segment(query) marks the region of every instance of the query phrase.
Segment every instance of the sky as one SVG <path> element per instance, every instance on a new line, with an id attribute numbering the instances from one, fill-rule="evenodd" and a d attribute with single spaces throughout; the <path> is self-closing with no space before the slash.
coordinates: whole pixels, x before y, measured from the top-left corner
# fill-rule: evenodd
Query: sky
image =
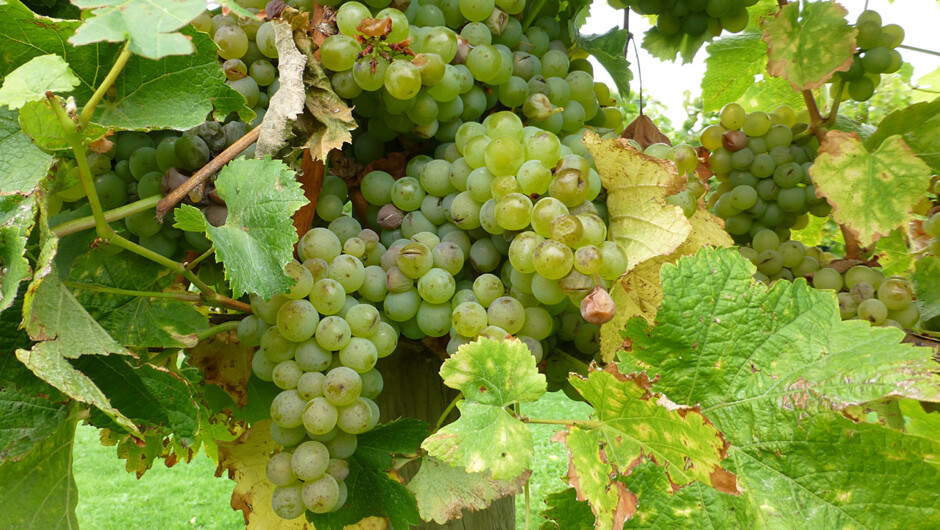
<path id="1" fill-rule="evenodd" d="M 685 90 L 691 90 L 693 97 L 702 92 L 698 82 L 704 75 L 706 54 L 703 46 L 691 64 L 681 64 L 681 59 L 674 63 L 663 62 L 651 56 L 640 47 L 640 64 L 642 73 L 644 94 L 651 94 L 666 106 L 666 114 L 677 127 L 687 118 L 682 106 Z M 937 31 L 940 26 L 940 8 L 936 0 L 897 0 L 892 4 L 885 0 L 868 0 L 868 6 L 882 15 L 885 24 L 892 23 L 901 25 L 905 31 L 905 45 L 940 51 L 940 41 L 937 37 Z M 594 0 L 589 18 L 581 31 L 586 34 L 605 32 L 623 22 L 622 12 L 612 8 L 603 0 Z M 900 52 L 905 60 L 914 66 L 914 81 L 940 67 L 940 57 L 904 49 Z M 631 13 L 630 20 L 631 30 L 641 43 L 643 34 L 651 26 L 646 18 Z M 866 0 L 845 0 L 840 3 L 849 10 L 848 20 L 853 21 L 865 8 Z M 595 79 L 613 85 L 611 77 L 595 61 Z M 636 60 L 631 44 L 629 59 L 634 73 L 633 90 L 637 88 L 635 64 Z"/>

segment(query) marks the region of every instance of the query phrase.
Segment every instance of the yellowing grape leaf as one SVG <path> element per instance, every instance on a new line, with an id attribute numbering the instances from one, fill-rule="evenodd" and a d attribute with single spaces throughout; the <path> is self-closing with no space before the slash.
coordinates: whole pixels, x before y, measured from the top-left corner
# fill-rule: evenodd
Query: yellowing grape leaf
<path id="1" fill-rule="evenodd" d="M 187 350 L 187 363 L 201 370 L 207 383 L 216 385 L 229 395 L 238 407 L 245 407 L 248 396 L 248 384 L 251 371 L 251 355 L 254 348 L 245 346 L 239 343 L 234 332 L 220 334 L 208 340 L 202 340 L 194 347 Z"/>
<path id="2" fill-rule="evenodd" d="M 691 231 L 691 225 L 680 208 L 665 203 L 665 197 L 676 193 L 685 187 L 687 180 L 679 176 L 675 166 L 671 161 L 658 159 L 642 154 L 631 147 L 627 140 L 619 138 L 603 140 L 595 134 L 587 133 L 583 141 L 594 158 L 595 166 L 608 193 L 607 202 L 610 219 L 610 231 L 614 241 L 620 245 L 628 260 L 627 272 L 648 259 L 672 253 L 687 239 Z"/>
<path id="3" fill-rule="evenodd" d="M 601 350 L 604 361 L 609 362 L 616 358 L 617 352 L 623 348 L 623 338 L 620 333 L 628 320 L 638 316 L 652 324 L 663 296 L 660 274 L 661 266 L 665 263 L 675 263 L 680 257 L 693 254 L 703 246 L 724 247 L 733 245 L 733 240 L 723 229 L 720 219 L 706 210 L 698 210 L 689 220 L 692 230 L 688 239 L 669 255 L 651 259 L 641 264 L 618 280 L 610 291 L 617 308 L 617 312 L 611 321 L 601 327 Z"/>
<path id="4" fill-rule="evenodd" d="M 586 379 L 574 374 L 569 378 L 570 384 L 596 409 L 588 423 L 570 427 L 565 438 L 570 453 L 569 481 L 578 493 L 578 500 L 588 500 L 597 518 L 597 528 L 622 528 L 624 517 L 631 516 L 637 505 L 636 496 L 625 489 L 616 477 L 629 475 L 634 467 L 647 459 L 664 467 L 674 491 L 695 480 L 727 493 L 738 493 L 736 477 L 722 468 L 720 463 L 725 457 L 726 444 L 722 435 L 701 413 L 698 407 L 680 406 L 651 391 L 651 382 L 645 374 L 624 375 L 611 363 L 606 370 L 592 372 Z"/>
<path id="5" fill-rule="evenodd" d="M 772 76 L 785 78 L 796 88 L 800 90 L 819 88 L 838 71 L 847 71 L 851 65 L 856 47 L 855 42 L 856 30 L 848 24 L 845 18 L 847 10 L 835 2 L 794 2 L 783 7 L 775 19 L 766 26 L 763 39 L 768 45 L 768 55 L 767 72 Z"/>
<path id="6" fill-rule="evenodd" d="M 474 511 L 485 509 L 495 500 L 505 496 L 521 493 L 523 486 L 530 476 L 530 470 L 510 481 L 494 480 L 486 473 L 468 473 L 461 467 L 453 467 L 432 457 L 422 457 L 421 467 L 407 487 L 416 497 L 421 518 L 426 521 L 433 521 L 443 525 L 449 520 L 461 517 L 464 510 Z"/>
<path id="7" fill-rule="evenodd" d="M 445 361 L 440 372 L 445 384 L 462 392 L 466 399 L 456 405 L 462 414 L 458 420 L 442 428 L 425 440 L 422 446 L 432 456 L 455 466 L 462 466 L 470 473 L 489 471 L 495 480 L 511 480 L 522 474 L 528 466 L 533 452 L 533 441 L 528 426 L 515 417 L 507 408 L 513 403 L 536 401 L 546 391 L 546 378 L 537 371 L 534 357 L 519 340 L 503 340 L 480 339 L 460 347 L 456 354 Z"/>
<path id="8" fill-rule="evenodd" d="M 274 513 L 271 503 L 271 495 L 276 487 L 267 479 L 266 471 L 269 455 L 279 447 L 272 439 L 270 433 L 271 420 L 264 420 L 254 423 L 249 430 L 235 440 L 218 444 L 218 465 L 215 476 L 221 476 L 223 472 L 228 472 L 228 478 L 236 482 L 231 501 L 232 509 L 243 511 L 247 529 L 279 530 L 313 530 L 313 525 L 306 522 L 303 516 L 293 520 L 283 520 Z"/>
<path id="9" fill-rule="evenodd" d="M 930 168 L 916 156 L 899 135 L 890 136 L 873 152 L 869 153 L 856 134 L 837 131 L 829 131 L 819 149 L 819 153 L 810 170 L 815 185 L 833 207 L 833 218 L 856 233 L 861 244 L 867 246 L 907 221 L 912 209 L 922 197 L 931 176 Z"/>

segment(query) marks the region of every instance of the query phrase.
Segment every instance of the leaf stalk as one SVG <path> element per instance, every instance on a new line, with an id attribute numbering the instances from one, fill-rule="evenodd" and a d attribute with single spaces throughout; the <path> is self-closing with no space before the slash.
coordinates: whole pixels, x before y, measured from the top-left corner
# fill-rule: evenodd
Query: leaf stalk
<path id="1" fill-rule="evenodd" d="M 91 119 L 98 104 L 107 92 L 114 84 L 118 76 L 128 61 L 132 54 L 129 48 L 129 41 L 128 41 L 118 56 L 107 75 L 89 100 L 84 106 L 79 119 L 82 127 L 87 126 Z"/>
<path id="2" fill-rule="evenodd" d="M 123 219 L 131 215 L 142 212 L 155 207 L 161 198 L 159 195 L 154 195 L 104 212 L 104 218 L 108 223 Z M 51 229 L 52 233 L 59 238 L 78 232 L 82 230 L 95 227 L 96 225 L 94 216 L 87 216 L 62 223 Z"/>
<path id="3" fill-rule="evenodd" d="M 238 327 L 240 321 L 230 321 L 209 328 L 197 334 L 197 337 L 200 342 L 221 333 L 234 330 Z"/>

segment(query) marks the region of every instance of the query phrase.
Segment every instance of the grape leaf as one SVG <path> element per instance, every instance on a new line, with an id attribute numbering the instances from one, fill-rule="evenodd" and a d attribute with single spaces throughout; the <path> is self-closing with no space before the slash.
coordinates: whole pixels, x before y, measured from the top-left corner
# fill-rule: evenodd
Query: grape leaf
<path id="1" fill-rule="evenodd" d="M 833 217 L 835 221 L 848 227 L 858 234 L 859 243 L 866 246 L 905 222 L 908 218 L 913 207 L 922 197 L 930 179 L 930 170 L 924 162 L 917 158 L 901 137 L 896 135 L 888 138 L 873 152 L 867 151 L 857 135 L 836 131 L 829 131 L 819 149 L 817 157 L 809 171 L 816 186 L 833 207 Z"/>
<path id="2" fill-rule="evenodd" d="M 39 528 L 52 530 L 78 528 L 78 522 L 75 512 L 78 499 L 78 492 L 72 472 L 72 450 L 77 421 L 73 419 L 60 425 L 54 434 L 46 438 L 21 460 L 15 462 L 9 461 L 0 464 L 0 487 L 4 492 L 4 508 L 0 513 L 0 528 Z"/>
<path id="3" fill-rule="evenodd" d="M 266 418 L 270 418 L 270 405 L 273 400 L 282 390 L 271 382 L 262 381 L 255 377 L 250 377 L 247 382 L 243 391 L 245 395 L 243 406 L 236 403 L 233 399 L 222 387 L 212 384 L 203 387 L 203 393 L 206 403 L 212 412 L 228 411 L 235 420 L 248 422 L 252 424 Z"/>
<path id="4" fill-rule="evenodd" d="M 785 78 L 798 90 L 815 89 L 820 87 L 838 71 L 847 71 L 851 65 L 856 48 L 855 39 L 857 32 L 845 19 L 847 10 L 835 2 L 814 2 L 810 3 L 791 3 L 782 7 L 776 18 L 767 24 L 762 38 L 768 45 L 768 55 L 767 72 L 772 76 Z"/>
<path id="5" fill-rule="evenodd" d="M 936 441 L 940 433 L 940 413 L 935 411 L 929 412 L 925 410 L 922 404 L 916 401 L 904 399 L 899 401 L 898 406 L 905 419 L 904 431 L 912 435 L 924 437 L 928 439 Z"/>
<path id="6" fill-rule="evenodd" d="M 585 134 L 584 143 L 593 156 L 595 164 L 604 186 L 608 191 L 608 206 L 610 218 L 610 232 L 614 241 L 618 243 L 628 260 L 627 273 L 647 259 L 672 253 L 690 236 L 692 226 L 679 207 L 665 203 L 665 197 L 674 194 L 685 187 L 687 179 L 679 176 L 675 165 L 670 161 L 662 160 L 642 154 L 634 149 L 623 139 L 602 140 L 595 134 Z"/>
<path id="7" fill-rule="evenodd" d="M 225 225 L 217 227 L 206 224 L 207 236 L 215 245 L 217 258 L 225 265 L 225 274 L 236 296 L 241 296 L 246 293 L 256 293 L 266 299 L 289 288 L 294 281 L 282 271 L 284 267 L 292 258 L 297 236 L 291 221 L 292 214 L 307 202 L 293 172 L 280 161 L 266 158 L 262 160 L 250 159 L 238 159 L 231 162 L 220 172 L 216 180 L 217 193 L 227 203 L 228 215 Z M 186 216 L 186 221 L 191 221 L 190 211 Z"/>
<path id="8" fill-rule="evenodd" d="M 198 414 L 199 408 L 193 398 L 194 390 L 182 377 L 162 368 L 147 364 L 132 366 L 127 362 L 128 356 L 84 356 L 71 362 L 73 366 L 87 377 L 107 395 L 112 405 L 142 428 L 172 433 L 191 444 L 196 436 L 199 424 Z M 92 423 L 100 427 L 115 428 L 113 424 L 101 424 L 92 412 Z"/>
<path id="9" fill-rule="evenodd" d="M 266 471 L 269 455 L 280 447 L 272 439 L 270 433 L 271 420 L 265 419 L 254 424 L 239 437 L 233 440 L 218 443 L 218 465 L 215 476 L 220 476 L 227 471 L 228 477 L 236 483 L 232 496 L 231 509 L 243 511 L 247 528 L 261 528 L 267 530 L 313 530 L 313 525 L 306 522 L 303 517 L 288 521 L 280 518 L 274 513 L 271 503 L 271 496 L 275 488 L 267 479 Z"/>
<path id="10" fill-rule="evenodd" d="M 680 257 L 693 254 L 703 246 L 727 247 L 733 245 L 733 240 L 724 230 L 719 219 L 705 209 L 699 209 L 689 220 L 692 228 L 689 238 L 684 242 L 671 254 L 650 259 L 640 265 L 617 281 L 610 292 L 614 299 L 617 311 L 612 320 L 601 327 L 601 351 L 604 362 L 610 362 L 614 360 L 618 351 L 623 348 L 623 338 L 620 333 L 627 321 L 637 315 L 652 323 L 663 296 L 660 280 L 660 268 L 665 263 L 675 263 Z"/>
<path id="11" fill-rule="evenodd" d="M 917 305 L 923 323 L 940 315 L 940 257 L 932 256 L 925 256 L 916 262 L 913 279 L 917 301 Z"/>
<path id="12" fill-rule="evenodd" d="M 536 401 L 546 390 L 545 376 L 538 373 L 534 359 L 526 347 L 518 340 L 497 341 L 489 339 L 480 339 L 460 347 L 455 355 L 444 361 L 440 372 L 445 384 L 462 392 L 466 400 L 456 404 L 462 415 L 458 420 L 442 428 L 426 439 L 422 446 L 430 455 L 450 464 L 462 466 L 470 473 L 489 471 L 494 480 L 509 480 L 518 477 L 527 467 L 533 453 L 532 436 L 527 426 L 511 414 L 506 408 L 515 403 Z"/>
<path id="13" fill-rule="evenodd" d="M 940 67 L 938 67 L 931 72 L 923 76 L 918 79 L 911 96 L 914 103 L 926 102 L 936 99 L 940 93 Z"/>
<path id="14" fill-rule="evenodd" d="M 147 259 L 125 252 L 114 256 L 104 250 L 98 249 L 85 254 L 74 261 L 69 278 L 69 285 L 77 301 L 86 308 L 91 316 L 121 344 L 140 347 L 192 347 L 198 342 L 197 333 L 208 328 L 208 318 L 191 304 L 180 300 L 98 292 L 89 288 L 114 288 L 127 290 L 161 292 L 175 283 L 175 273 Z"/>
<path id="15" fill-rule="evenodd" d="M 519 494 L 531 474 L 527 472 L 510 481 L 494 480 L 486 473 L 467 473 L 462 467 L 453 467 L 432 457 L 423 457 L 420 469 L 406 487 L 415 495 L 420 515 L 423 520 L 445 524 L 447 521 L 461 517 L 463 510 L 475 511 L 485 509 L 495 500 L 505 496 Z"/>
<path id="16" fill-rule="evenodd" d="M 21 363 L 17 360 L 14 353 L 16 349 L 30 347 L 30 341 L 26 332 L 18 328 L 22 313 L 22 297 L 18 297 L 9 310 L 0 314 L 0 462 L 21 459 L 38 443 L 54 433 L 67 417 L 68 399 L 56 389 L 37 378 Z"/>
<path id="17" fill-rule="evenodd" d="M 539 514 L 548 520 L 540 528 L 540 530 L 590 530 L 594 528 L 595 517 L 589 505 L 585 502 L 576 500 L 577 494 L 574 488 L 568 488 L 564 490 L 547 495 L 544 502 L 549 506 Z"/>
<path id="18" fill-rule="evenodd" d="M 932 493 L 940 444 L 874 425 L 856 423 L 842 415 L 847 407 L 895 395 L 937 402 L 940 394 L 931 350 L 899 343 L 905 333 L 896 329 L 877 328 L 860 321 L 840 321 L 834 293 L 810 289 L 803 280 L 779 282 L 768 288 L 752 280 L 754 266 L 734 250 L 702 250 L 693 258 L 685 258 L 662 269 L 665 296 L 653 329 L 639 319 L 632 319 L 625 332 L 634 349 L 620 357 L 636 357 L 656 379 L 652 387 L 682 404 L 701 404 L 702 410 L 730 443 L 724 467 L 737 476 L 743 499 L 753 513 L 760 513 L 765 526 L 782 527 L 873 527 L 885 520 L 917 526 L 935 527 L 940 516 L 940 500 Z M 807 473 L 806 469 L 827 470 L 823 473 Z"/>
<path id="19" fill-rule="evenodd" d="M 631 92 L 629 83 L 632 79 L 632 73 L 629 68 L 629 63 L 625 57 L 625 51 L 630 34 L 628 30 L 615 27 L 603 34 L 585 35 L 577 31 L 575 39 L 577 45 L 596 59 L 607 71 L 614 81 L 621 95 L 627 95 Z"/>
<path id="20" fill-rule="evenodd" d="M 737 35 L 728 35 L 714 41 L 707 46 L 706 70 L 701 82 L 703 105 L 703 112 L 719 111 L 725 104 L 732 102 L 740 102 L 747 108 L 753 110 L 768 110 L 778 105 L 795 103 L 802 104 L 802 97 L 784 80 L 772 77 L 754 81 L 765 72 L 767 61 L 767 45 L 762 40 L 760 35 L 755 33 L 745 33 Z"/>
<path id="21" fill-rule="evenodd" d="M 255 114 L 245 106 L 244 98 L 225 83 L 225 75 L 218 66 L 215 44 L 207 34 L 186 27 L 182 32 L 191 42 L 197 53 L 186 56 L 170 56 L 156 61 L 133 55 L 115 82 L 112 96 L 103 99 L 96 110 L 93 121 L 105 127 L 123 128 L 165 128 L 186 129 L 202 123 L 214 105 L 216 116 L 220 119 L 231 112 L 238 112 L 241 120 L 250 121 Z M 12 70 L 36 56 L 54 54 L 64 58 L 81 82 L 72 93 L 80 106 L 88 101 L 106 71 L 110 69 L 120 52 L 119 46 L 103 43 L 74 47 L 67 42 L 82 22 L 71 20 L 57 20 L 35 15 L 18 0 L 8 0 L 0 6 L 0 48 L 4 53 L 4 61 L 0 61 L 0 77 L 8 75 Z"/>
<path id="22" fill-rule="evenodd" d="M 0 268 L 0 311 L 7 309 L 15 300 L 20 282 L 28 277 L 30 273 L 29 263 L 24 256 L 26 249 L 27 239 L 33 225 L 36 213 L 35 196 L 26 197 L 19 195 L 0 196 Z"/>
<path id="23" fill-rule="evenodd" d="M 190 365 L 198 368 L 204 375 L 205 382 L 216 386 L 230 396 L 238 408 L 246 406 L 248 399 L 248 384 L 251 371 L 251 359 L 254 348 L 242 345 L 238 340 L 234 332 L 218 334 L 207 340 L 202 340 L 195 346 L 187 349 L 187 361 Z"/>
<path id="24" fill-rule="evenodd" d="M 914 257 L 911 253 L 907 243 L 907 239 L 902 229 L 894 229 L 888 236 L 881 238 L 874 243 L 874 255 L 878 256 L 879 262 L 885 275 L 902 275 L 911 269 L 914 263 Z"/>
<path id="25" fill-rule="evenodd" d="M 8 74 L 0 87 L 0 105 L 6 105 L 11 109 L 18 109 L 28 102 L 46 99 L 46 91 L 68 93 L 80 82 L 61 56 L 52 54 L 35 57 Z"/>
<path id="26" fill-rule="evenodd" d="M 278 56 L 278 69 L 280 88 L 270 99 L 268 108 L 261 126 L 261 131 L 256 148 L 256 156 L 274 155 L 286 146 L 295 133 L 293 128 L 298 119 L 304 112 L 306 96 L 306 89 L 303 78 L 308 60 L 306 56 L 297 50 L 293 37 L 293 32 L 290 25 L 283 21 L 273 21 L 273 25 Z"/>
<path id="27" fill-rule="evenodd" d="M 621 528 L 624 517 L 630 517 L 636 508 L 636 496 L 626 490 L 616 477 L 629 474 L 634 466 L 647 459 L 665 467 L 670 481 L 677 488 L 696 480 L 728 493 L 737 493 L 736 477 L 720 467 L 720 462 L 725 456 L 725 440 L 696 407 L 678 406 L 652 392 L 650 380 L 644 375 L 624 376 L 611 363 L 606 371 L 593 371 L 586 379 L 574 374 L 568 381 L 595 409 L 590 426 L 569 426 L 565 441 L 570 453 L 569 482 L 578 491 L 578 500 L 588 500 L 597 518 L 597 526 L 601 528 Z"/>
<path id="28" fill-rule="evenodd" d="M 127 41 L 129 50 L 135 54 L 155 60 L 168 55 L 185 55 L 193 53 L 193 46 L 186 36 L 176 32 L 205 10 L 207 6 L 203 0 L 73 0 L 73 4 L 79 8 L 91 10 L 69 41 L 72 45 L 79 46 L 105 41 L 110 42 Z"/>
<path id="29" fill-rule="evenodd" d="M 664 61 L 674 61 L 680 55 L 684 64 L 691 63 L 701 47 L 710 37 L 707 31 L 697 36 L 690 35 L 680 32 L 667 36 L 662 34 L 654 24 L 644 35 L 642 46 L 653 56 Z"/>
<path id="30" fill-rule="evenodd" d="M 327 514 L 315 514 L 308 512 L 308 519 L 320 530 L 341 530 L 361 521 L 371 516 L 387 517 L 393 528 L 408 528 L 419 523 L 420 519 L 415 497 L 401 482 L 394 470 L 394 456 L 399 455 L 413 458 L 417 455 L 420 442 L 427 436 L 427 424 L 418 420 L 407 418 L 390 422 L 358 436 L 356 453 L 348 460 L 350 473 L 345 480 L 348 490 L 347 504 L 341 509 Z"/>
<path id="31" fill-rule="evenodd" d="M 865 143 L 866 148 L 870 151 L 875 149 L 892 136 L 900 135 L 917 156 L 931 167 L 934 173 L 940 172 L 940 97 L 930 102 L 919 103 L 894 111 L 884 118 L 877 129 Z"/>
<path id="32" fill-rule="evenodd" d="M 752 528 L 760 518 L 754 506 L 750 505 L 743 496 L 726 494 L 697 482 L 692 483 L 675 491 L 666 474 L 667 471 L 651 462 L 644 462 L 637 466 L 629 476 L 622 478 L 628 490 L 635 492 L 640 500 L 637 511 L 623 528 L 664 529 L 703 529 L 722 530 L 726 528 Z"/>
<path id="33" fill-rule="evenodd" d="M 0 108 L 0 196 L 16 193 L 26 195 L 31 194 L 39 184 L 40 180 L 46 176 L 53 161 L 53 156 L 44 152 L 32 143 L 28 137 L 21 131 L 18 120 L 18 112 L 4 108 Z"/>

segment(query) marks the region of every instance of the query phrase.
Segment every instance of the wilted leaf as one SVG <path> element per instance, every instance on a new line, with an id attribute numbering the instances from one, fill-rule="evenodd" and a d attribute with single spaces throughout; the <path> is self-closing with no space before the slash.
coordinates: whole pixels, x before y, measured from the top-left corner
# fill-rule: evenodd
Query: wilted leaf
<path id="1" fill-rule="evenodd" d="M 66 62 L 58 55 L 50 54 L 35 57 L 6 76 L 0 88 L 0 105 L 6 105 L 11 109 L 18 109 L 28 102 L 46 99 L 46 92 L 50 91 L 54 93 L 68 94 L 80 81 L 71 70 Z"/>
<path id="2" fill-rule="evenodd" d="M 463 510 L 475 511 L 485 509 L 495 500 L 508 495 L 519 494 L 532 472 L 527 472 L 510 481 L 493 480 L 487 473 L 468 473 L 461 467 L 453 467 L 432 457 L 423 457 L 421 463 L 421 468 L 409 483 L 408 488 L 416 497 L 421 518 L 426 521 L 433 521 L 443 525 L 449 520 L 461 517 Z"/>
<path id="3" fill-rule="evenodd" d="M 847 71 L 851 65 L 856 47 L 855 42 L 856 30 L 845 21 L 846 9 L 834 2 L 813 2 L 809 3 L 790 3 L 781 8 L 776 18 L 767 25 L 762 39 L 768 44 L 767 72 L 772 76 L 785 78 L 798 90 L 819 88 L 838 71 Z"/>
<path id="4" fill-rule="evenodd" d="M 690 236 L 691 225 L 680 208 L 665 203 L 665 197 L 683 189 L 686 183 L 685 177 L 680 177 L 673 162 L 651 157 L 638 152 L 623 139 L 601 140 L 596 134 L 585 134 L 584 142 L 594 159 L 597 170 L 608 193 L 608 208 L 610 219 L 610 232 L 614 241 L 620 245 L 628 260 L 627 273 L 647 259 L 672 253 Z"/>
<path id="5" fill-rule="evenodd" d="M 815 161 L 809 171 L 817 188 L 827 199 L 833 207 L 833 219 L 856 232 L 860 243 L 867 246 L 879 237 L 904 224 L 914 206 L 924 194 L 930 178 L 930 170 L 924 162 L 918 159 L 900 136 L 888 137 L 874 152 L 868 152 L 857 135 L 830 130 L 826 135 Z"/>

